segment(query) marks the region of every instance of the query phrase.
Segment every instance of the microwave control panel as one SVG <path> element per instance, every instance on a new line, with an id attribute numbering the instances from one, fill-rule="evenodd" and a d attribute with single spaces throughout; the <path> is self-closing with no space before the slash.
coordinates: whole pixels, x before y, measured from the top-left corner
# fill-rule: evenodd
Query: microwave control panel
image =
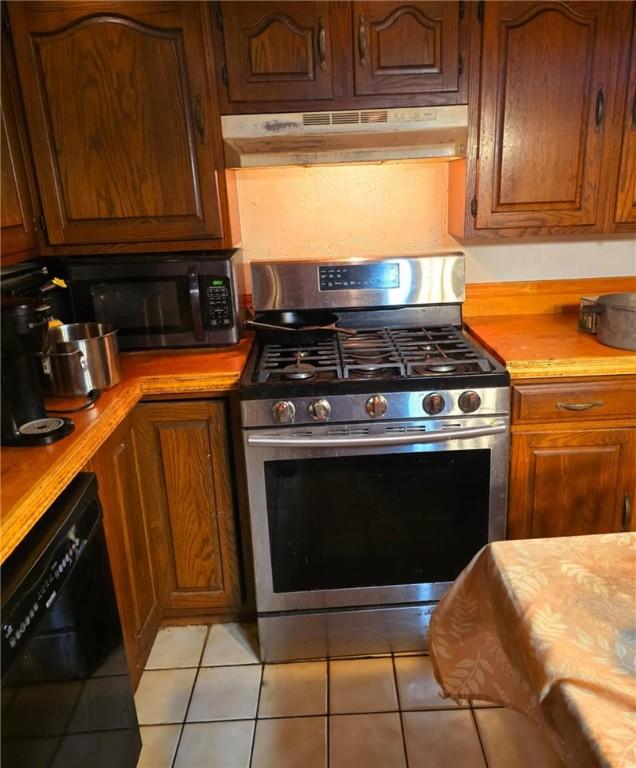
<path id="1" fill-rule="evenodd" d="M 233 324 L 233 316 L 232 301 L 229 278 L 221 276 L 204 277 L 200 280 L 203 284 L 203 305 L 207 308 L 205 320 L 206 327 L 210 329 L 232 328 Z"/>

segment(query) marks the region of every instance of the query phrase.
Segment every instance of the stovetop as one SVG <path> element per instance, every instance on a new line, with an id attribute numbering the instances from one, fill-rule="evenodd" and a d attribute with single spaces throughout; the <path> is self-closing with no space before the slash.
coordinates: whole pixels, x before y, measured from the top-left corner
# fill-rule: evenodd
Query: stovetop
<path id="1" fill-rule="evenodd" d="M 450 325 L 437 326 L 361 328 L 355 335 L 333 334 L 312 345 L 258 343 L 243 379 L 243 396 L 251 398 L 318 394 L 327 391 L 340 393 L 374 391 L 380 387 L 384 391 L 419 390 L 428 383 L 435 388 L 446 388 L 473 386 L 504 386 L 508 384 L 508 375 L 502 365 L 461 331 L 461 327 Z"/>

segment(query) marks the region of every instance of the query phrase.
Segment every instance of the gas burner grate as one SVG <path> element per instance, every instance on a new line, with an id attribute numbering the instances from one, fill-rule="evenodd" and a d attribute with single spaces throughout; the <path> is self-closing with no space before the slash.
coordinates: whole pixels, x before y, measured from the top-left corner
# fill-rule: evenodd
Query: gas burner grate
<path id="1" fill-rule="evenodd" d="M 262 349 L 255 376 L 256 381 L 274 383 L 289 381 L 321 381 L 355 379 L 389 379 L 413 377 L 487 373 L 493 370 L 491 362 L 476 349 L 457 327 L 451 326 L 427 327 L 362 329 L 354 336 L 340 336 L 326 339 L 311 345 L 283 344 L 267 344 Z"/>

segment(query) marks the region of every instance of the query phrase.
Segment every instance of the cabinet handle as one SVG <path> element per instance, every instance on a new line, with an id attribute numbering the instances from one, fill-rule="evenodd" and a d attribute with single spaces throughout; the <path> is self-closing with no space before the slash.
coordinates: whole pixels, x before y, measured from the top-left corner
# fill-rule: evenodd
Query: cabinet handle
<path id="1" fill-rule="evenodd" d="M 601 406 L 605 403 L 602 401 L 591 401 L 593 402 L 575 403 L 566 403 L 556 402 L 556 409 L 562 409 L 572 411 L 585 411 L 597 407 Z"/>
<path id="2" fill-rule="evenodd" d="M 603 123 L 605 111 L 605 100 L 602 83 L 598 85 L 595 109 L 595 132 L 599 131 Z"/>
<path id="3" fill-rule="evenodd" d="M 203 117 L 203 113 L 201 95 L 197 95 L 195 98 L 194 109 L 194 116 L 195 126 L 202 144 L 206 144 L 205 129 Z"/>
<path id="4" fill-rule="evenodd" d="M 625 493 L 624 498 L 622 520 L 622 531 L 629 531 L 631 527 L 632 514 L 631 499 L 629 493 Z"/>
<path id="5" fill-rule="evenodd" d="M 366 25 L 364 14 L 360 14 L 359 19 L 359 59 L 361 67 L 366 65 L 367 40 Z"/>
<path id="6" fill-rule="evenodd" d="M 318 43 L 319 51 L 320 67 L 322 70 L 326 70 L 326 32 L 324 26 L 323 18 L 321 16 L 319 19 L 319 26 Z"/>

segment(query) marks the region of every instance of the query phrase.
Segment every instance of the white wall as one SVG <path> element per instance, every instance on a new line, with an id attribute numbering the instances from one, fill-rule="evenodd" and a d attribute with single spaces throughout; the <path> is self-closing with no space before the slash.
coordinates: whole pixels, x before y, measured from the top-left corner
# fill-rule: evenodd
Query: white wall
<path id="1" fill-rule="evenodd" d="M 447 162 L 299 167 L 299 166 L 238 171 L 238 191 L 245 260 L 299 258 L 323 259 L 333 257 L 413 254 L 446 249 L 463 250 L 467 255 L 467 282 L 515 281 L 625 275 L 636 275 L 636 238 L 566 241 L 491 241 L 485 244 L 458 243 L 447 235 Z"/>

